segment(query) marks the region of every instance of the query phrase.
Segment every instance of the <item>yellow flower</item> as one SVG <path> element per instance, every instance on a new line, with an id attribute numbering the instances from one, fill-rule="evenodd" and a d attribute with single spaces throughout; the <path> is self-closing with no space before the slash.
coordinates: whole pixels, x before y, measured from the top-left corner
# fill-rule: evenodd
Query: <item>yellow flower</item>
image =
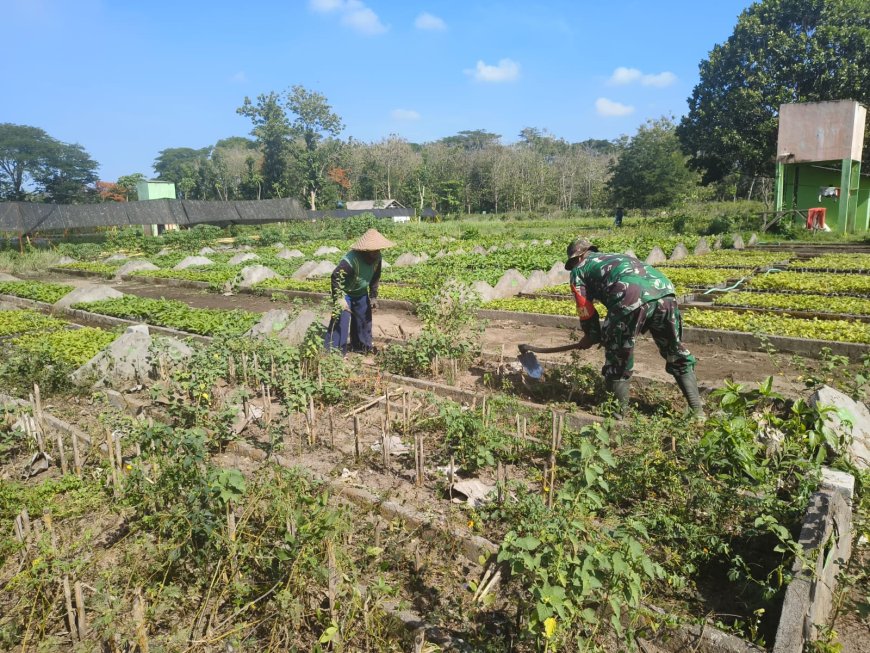
<path id="1" fill-rule="evenodd" d="M 131 471 L 132 469 L 132 465 L 128 463 L 128 464 L 125 465 L 125 467 L 127 471 Z"/>
<path id="2" fill-rule="evenodd" d="M 474 522 L 473 520 L 469 520 L 468 523 L 468 528 L 473 528 L 474 526 Z"/>
<path id="3" fill-rule="evenodd" d="M 557 621 L 555 617 L 548 617 L 544 622 L 544 637 L 547 639 L 551 639 L 554 634 L 556 629 Z"/>

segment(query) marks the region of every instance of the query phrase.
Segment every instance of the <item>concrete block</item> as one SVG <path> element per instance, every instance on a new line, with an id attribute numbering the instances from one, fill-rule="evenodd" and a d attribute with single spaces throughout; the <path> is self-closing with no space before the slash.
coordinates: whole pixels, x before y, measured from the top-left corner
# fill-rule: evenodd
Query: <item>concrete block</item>
<path id="1" fill-rule="evenodd" d="M 71 257 L 67 256 L 62 256 L 56 263 L 56 265 L 65 265 L 77 262 L 77 260 Z"/>
<path id="2" fill-rule="evenodd" d="M 308 273 L 312 271 L 319 264 L 315 261 L 306 261 L 293 273 L 292 278 L 297 280 L 301 280 L 307 278 Z"/>
<path id="3" fill-rule="evenodd" d="M 550 246 L 553 244 L 552 240 L 546 239 L 548 240 L 544 240 L 542 243 L 543 246 Z"/>
<path id="4" fill-rule="evenodd" d="M 290 250 L 285 248 L 281 250 L 276 254 L 277 258 L 288 260 L 296 258 L 304 258 L 304 254 L 297 249 Z"/>
<path id="5" fill-rule="evenodd" d="M 495 299 L 495 291 L 492 286 L 485 281 L 479 281 L 472 282 L 471 287 L 480 297 L 482 302 L 485 303 Z"/>
<path id="6" fill-rule="evenodd" d="M 400 255 L 394 262 L 394 267 L 405 267 L 415 265 L 419 262 L 419 258 L 415 255 L 411 253 L 407 252 Z"/>
<path id="7" fill-rule="evenodd" d="M 71 379 L 77 385 L 86 385 L 92 383 L 114 387 L 118 387 L 127 384 L 139 384 L 146 383 L 151 379 L 156 359 L 152 350 L 153 341 L 145 324 L 128 327 L 126 331 L 108 346 L 72 374 Z M 189 358 L 193 352 L 187 345 L 173 338 L 159 338 L 160 347 L 165 353 L 170 362 L 176 362 Z"/>
<path id="8" fill-rule="evenodd" d="M 285 246 L 283 242 L 277 242 L 272 245 L 272 249 L 273 248 L 277 250 L 281 250 L 285 249 Z"/>
<path id="9" fill-rule="evenodd" d="M 825 467 L 822 468 L 820 486 L 822 490 L 827 490 L 839 493 L 851 507 L 855 491 L 855 477 L 849 473 Z"/>
<path id="10" fill-rule="evenodd" d="M 525 285 L 522 288 L 520 292 L 525 293 L 533 293 L 540 289 L 548 287 L 550 283 L 548 274 L 540 270 L 535 270 L 530 273 Z"/>
<path id="11" fill-rule="evenodd" d="M 745 249 L 745 245 L 742 236 L 739 234 L 733 234 L 733 243 L 732 245 L 735 250 L 741 250 Z"/>
<path id="12" fill-rule="evenodd" d="M 694 255 L 698 256 L 710 253 L 711 251 L 710 247 L 706 238 L 701 236 L 694 250 Z"/>
<path id="13" fill-rule="evenodd" d="M 258 255 L 253 253 L 248 252 L 246 253 L 240 253 L 235 255 L 228 261 L 228 265 L 238 265 L 248 261 L 260 259 Z"/>
<path id="14" fill-rule="evenodd" d="M 4 282 L 15 281 L 20 281 L 20 279 L 12 275 L 5 273 L 0 272 L 0 281 Z"/>
<path id="15" fill-rule="evenodd" d="M 335 268 L 335 264 L 327 260 L 316 262 L 314 269 L 313 267 L 306 276 L 307 279 L 331 275 Z"/>
<path id="16" fill-rule="evenodd" d="M 339 253 L 340 251 L 339 249 L 333 246 L 322 246 L 314 252 L 314 256 L 317 257 L 335 253 Z"/>
<path id="17" fill-rule="evenodd" d="M 758 237 L 756 233 L 752 233 L 748 241 L 747 242 L 747 246 L 751 247 L 757 245 L 758 243 Z"/>
<path id="18" fill-rule="evenodd" d="M 478 245 L 473 248 L 472 249 L 470 253 L 472 254 L 479 255 L 484 255 L 487 253 L 486 249 L 479 245 Z"/>
<path id="19" fill-rule="evenodd" d="M 290 312 L 282 309 L 272 309 L 263 314 L 261 320 L 245 333 L 245 336 L 252 337 L 262 337 L 276 334 L 286 327 L 290 322 Z"/>
<path id="20" fill-rule="evenodd" d="M 812 495 L 799 538 L 799 545 L 803 550 L 803 554 L 798 556 L 793 568 L 793 579 L 786 590 L 776 636 L 773 653 L 803 653 L 807 643 L 817 638 L 819 625 L 827 624 L 831 615 L 838 574 L 847 565 L 851 552 L 851 533 L 852 511 L 839 492 L 823 490 Z M 803 561 L 810 561 L 810 566 L 805 566 Z"/>
<path id="21" fill-rule="evenodd" d="M 139 271 L 155 270 L 160 269 L 156 265 L 146 260 L 138 260 L 134 261 L 130 261 L 121 266 L 115 273 L 116 278 Z"/>
<path id="22" fill-rule="evenodd" d="M 311 327 L 319 322 L 319 319 L 315 313 L 304 309 L 298 316 L 277 334 L 278 338 L 287 344 L 294 346 L 302 344 L 308 331 Z"/>
<path id="23" fill-rule="evenodd" d="M 212 248 L 208 246 L 205 246 L 198 251 L 198 254 L 203 256 L 207 256 L 207 255 L 216 253 L 216 251 Z"/>
<path id="24" fill-rule="evenodd" d="M 109 286 L 101 284 L 85 284 L 75 289 L 63 297 L 54 304 L 54 308 L 68 308 L 74 304 L 81 303 L 86 303 L 109 299 L 119 298 L 123 296 L 123 293 Z"/>
<path id="25" fill-rule="evenodd" d="M 443 250 L 444 249 L 440 250 L 436 253 L 434 258 L 438 259 L 442 258 L 447 255 L 445 251 Z"/>
<path id="26" fill-rule="evenodd" d="M 128 260 L 128 256 L 121 254 L 113 254 L 105 259 L 104 262 L 108 263 L 124 261 Z"/>
<path id="27" fill-rule="evenodd" d="M 650 265 L 656 265 L 667 261 L 667 257 L 663 251 L 659 246 L 655 246 L 651 251 L 647 257 L 645 262 Z"/>
<path id="28" fill-rule="evenodd" d="M 833 406 L 837 412 L 827 415 L 824 423 L 841 437 L 847 440 L 851 439 L 847 453 L 843 451 L 856 467 L 862 470 L 870 469 L 870 412 L 865 404 L 853 400 L 842 392 L 828 386 L 824 386 L 811 395 L 808 403 L 812 406 Z M 851 427 L 843 421 L 843 417 L 852 422 Z"/>
<path id="29" fill-rule="evenodd" d="M 493 253 L 497 252 L 499 250 L 498 246 L 494 245 L 488 249 L 486 253 L 490 254 Z"/>
<path id="30" fill-rule="evenodd" d="M 160 257 L 170 255 L 173 251 L 167 248 L 162 248 L 157 254 L 156 256 Z"/>
<path id="31" fill-rule="evenodd" d="M 624 254 L 633 258 L 638 258 L 636 254 L 633 249 L 627 249 L 624 253 Z"/>
<path id="32" fill-rule="evenodd" d="M 173 269 L 178 270 L 183 270 L 188 268 L 205 266 L 213 264 L 212 260 L 203 256 L 188 256 L 178 263 Z"/>
<path id="33" fill-rule="evenodd" d="M 714 241 L 713 246 L 712 245 L 713 250 L 720 250 L 722 247 L 722 238 L 721 236 L 717 236 Z"/>
<path id="34" fill-rule="evenodd" d="M 245 267 L 241 271 L 242 280 L 239 284 L 239 288 L 249 288 L 267 279 L 274 278 L 283 278 L 271 268 L 261 265 L 253 265 Z"/>
<path id="35" fill-rule="evenodd" d="M 566 283 L 568 283 L 570 279 L 570 272 L 564 269 L 564 263 L 556 261 L 548 272 L 548 276 L 549 286 L 554 286 Z"/>
<path id="36" fill-rule="evenodd" d="M 677 261 L 685 259 L 689 253 L 687 249 L 683 243 L 679 243 L 673 250 L 669 260 L 673 261 Z"/>
<path id="37" fill-rule="evenodd" d="M 499 280 L 494 289 L 494 297 L 500 299 L 514 296 L 518 294 L 526 283 L 527 279 L 517 270 L 512 268 L 506 271 Z"/>

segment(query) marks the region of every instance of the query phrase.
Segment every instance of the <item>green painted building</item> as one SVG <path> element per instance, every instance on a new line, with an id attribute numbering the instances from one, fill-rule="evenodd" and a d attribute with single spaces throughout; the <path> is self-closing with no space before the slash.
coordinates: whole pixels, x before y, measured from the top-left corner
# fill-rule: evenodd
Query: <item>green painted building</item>
<path id="1" fill-rule="evenodd" d="M 777 211 L 797 210 L 805 213 L 809 208 L 826 208 L 826 225 L 832 230 L 844 233 L 870 230 L 870 174 L 860 171 L 866 118 L 866 109 L 855 101 L 838 101 L 781 105 L 778 139 L 775 196 L 775 207 Z"/>
<path id="2" fill-rule="evenodd" d="M 137 192 L 139 200 L 171 199 L 177 199 L 175 185 L 173 182 L 158 181 L 141 181 L 137 183 Z"/>

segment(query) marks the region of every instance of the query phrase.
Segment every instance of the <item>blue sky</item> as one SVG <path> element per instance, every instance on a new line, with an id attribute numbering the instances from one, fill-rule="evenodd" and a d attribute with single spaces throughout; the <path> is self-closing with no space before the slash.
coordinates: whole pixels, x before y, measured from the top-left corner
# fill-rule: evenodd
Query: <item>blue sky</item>
<path id="1" fill-rule="evenodd" d="M 416 142 L 435 140 L 471 128 L 500 133 L 505 143 L 514 142 L 522 128 L 535 127 L 571 141 L 631 135 L 647 119 L 686 113 L 686 101 L 698 79 L 698 65 L 715 44 L 725 41 L 750 0 L 554 0 L 550 1 L 344 0 L 224 1 L 0 0 L 4 27 L 0 121 L 40 127 L 59 140 L 80 143 L 99 163 L 102 180 L 136 172 L 153 175 L 151 164 L 159 151 L 168 147 L 205 147 L 224 137 L 250 134 L 251 122 L 235 113 L 245 96 L 284 90 L 297 83 L 324 94 L 345 125 L 343 137 L 372 142 L 394 133 Z"/>

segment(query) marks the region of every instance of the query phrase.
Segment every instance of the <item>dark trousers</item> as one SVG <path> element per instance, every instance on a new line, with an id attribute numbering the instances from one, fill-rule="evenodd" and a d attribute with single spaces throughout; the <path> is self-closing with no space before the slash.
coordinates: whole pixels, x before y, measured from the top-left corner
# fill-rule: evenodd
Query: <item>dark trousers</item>
<path id="1" fill-rule="evenodd" d="M 361 297 L 345 297 L 350 307 L 351 311 L 341 311 L 340 316 L 332 318 L 326 332 L 325 341 L 326 350 L 338 349 L 345 355 L 348 351 L 359 352 L 367 352 L 372 350 L 372 313 L 369 297 L 366 295 Z"/>

